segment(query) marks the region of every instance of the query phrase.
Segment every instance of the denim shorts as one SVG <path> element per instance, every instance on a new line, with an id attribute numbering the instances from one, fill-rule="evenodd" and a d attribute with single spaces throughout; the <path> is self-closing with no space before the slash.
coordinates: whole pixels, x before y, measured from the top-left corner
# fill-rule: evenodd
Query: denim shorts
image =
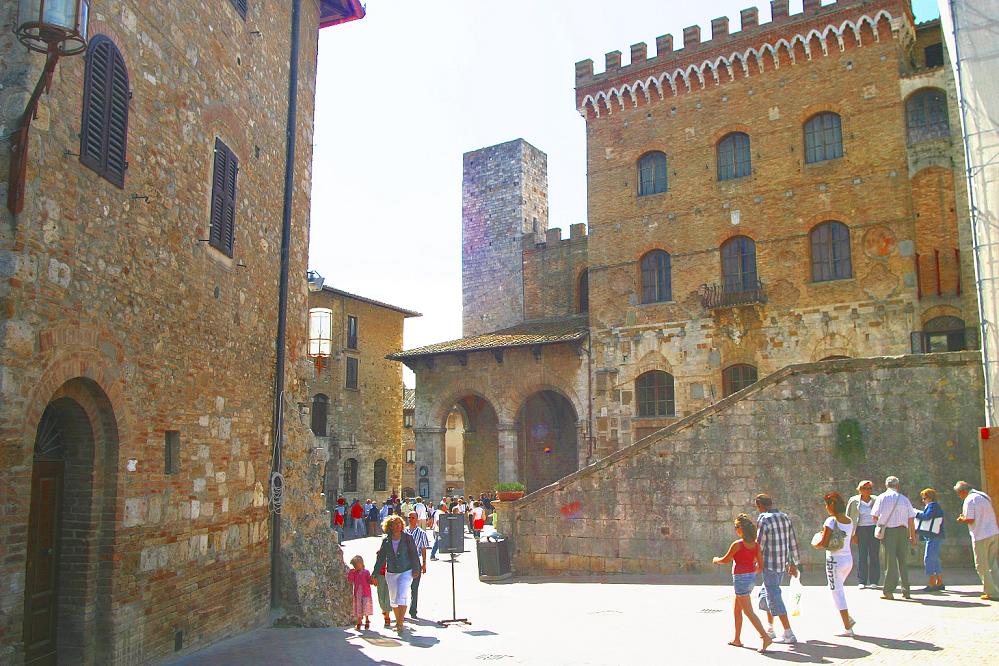
<path id="1" fill-rule="evenodd" d="M 773 571 L 764 569 L 763 574 L 763 583 L 764 587 L 761 595 L 763 602 L 761 609 L 766 610 L 773 616 L 782 616 L 787 614 L 786 608 L 783 601 L 780 585 L 784 575 L 784 571 Z"/>
<path id="2" fill-rule="evenodd" d="M 736 595 L 739 596 L 750 595 L 755 585 L 756 573 L 733 574 L 733 583 Z"/>

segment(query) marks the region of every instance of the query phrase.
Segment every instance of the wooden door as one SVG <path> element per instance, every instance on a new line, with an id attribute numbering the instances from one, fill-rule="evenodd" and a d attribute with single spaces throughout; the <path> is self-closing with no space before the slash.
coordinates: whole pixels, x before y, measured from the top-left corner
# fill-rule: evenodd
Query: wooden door
<path id="1" fill-rule="evenodd" d="M 26 571 L 24 627 L 25 658 L 27 664 L 56 664 L 57 639 L 57 586 L 59 566 L 59 533 L 63 486 L 63 461 L 35 461 L 33 468 Z"/>

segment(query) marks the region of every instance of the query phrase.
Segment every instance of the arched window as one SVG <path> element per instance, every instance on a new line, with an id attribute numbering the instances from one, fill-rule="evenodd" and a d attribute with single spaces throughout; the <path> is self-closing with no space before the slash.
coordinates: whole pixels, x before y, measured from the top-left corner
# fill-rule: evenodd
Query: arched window
<path id="1" fill-rule="evenodd" d="M 374 464 L 374 491 L 387 491 L 387 462 L 383 459 L 378 459 Z"/>
<path id="2" fill-rule="evenodd" d="M 578 298 L 578 313 L 584 313 L 588 312 L 589 303 L 588 282 L 588 269 L 584 269 L 579 277 L 577 290 Z"/>
<path id="3" fill-rule="evenodd" d="M 353 458 L 347 458 L 343 464 L 343 469 L 342 492 L 357 492 L 358 468 L 358 461 Z"/>
<path id="4" fill-rule="evenodd" d="M 97 35 L 91 41 L 86 54 L 82 108 L 80 162 L 119 188 L 123 187 L 125 174 L 127 168 L 126 155 L 128 111 L 130 96 L 128 72 L 123 58 L 116 45 L 105 35 Z"/>
<path id="5" fill-rule="evenodd" d="M 823 112 L 811 117 L 804 125 L 805 153 L 805 163 L 814 163 L 843 157 L 841 118 L 838 114 L 831 112 Z"/>
<path id="6" fill-rule="evenodd" d="M 737 293 L 755 290 L 758 286 L 758 279 L 756 267 L 755 242 L 750 238 L 743 236 L 736 236 L 725 242 L 721 247 L 723 288 L 726 293 Z"/>
<path id="7" fill-rule="evenodd" d="M 675 416 L 676 412 L 675 406 L 674 379 L 672 375 L 663 371 L 649 371 L 639 376 L 636 380 L 636 392 L 639 417 L 668 417 Z"/>
<path id="8" fill-rule="evenodd" d="M 926 353 L 961 351 L 967 348 L 965 323 L 961 318 L 950 316 L 943 316 L 932 319 L 925 323 L 923 332 L 924 340 L 924 349 Z"/>
<path id="9" fill-rule="evenodd" d="M 950 132 L 947 101 L 945 91 L 938 89 L 924 89 L 910 96 L 906 103 L 906 115 L 908 140 L 910 144 L 933 139 L 949 137 Z"/>
<path id="10" fill-rule="evenodd" d="M 666 302 L 672 300 L 671 287 L 671 258 L 667 252 L 660 250 L 653 250 L 642 257 L 641 261 L 642 289 L 642 303 Z"/>
<path id="11" fill-rule="evenodd" d="M 849 229 L 845 224 L 835 221 L 829 221 L 817 225 L 810 233 L 812 280 L 816 282 L 852 278 L 852 264 Z"/>
<path id="12" fill-rule="evenodd" d="M 728 367 L 723 372 L 723 392 L 725 397 L 733 394 L 755 383 L 758 378 L 756 367 L 748 364 L 737 364 Z"/>
<path id="13" fill-rule="evenodd" d="M 734 179 L 751 175 L 751 157 L 750 140 L 749 135 L 741 132 L 732 132 L 720 140 L 717 146 L 717 172 L 719 181 Z"/>
<path id="14" fill-rule="evenodd" d="M 638 163 L 639 175 L 639 196 L 643 196 L 666 192 L 668 191 L 667 158 L 664 153 L 656 151 L 648 153 L 639 159 Z"/>
<path id="15" fill-rule="evenodd" d="M 323 394 L 316 394 L 313 399 L 311 413 L 311 430 L 317 436 L 325 437 L 328 433 L 327 429 L 328 413 L 328 404 L 329 400 L 327 396 Z"/>

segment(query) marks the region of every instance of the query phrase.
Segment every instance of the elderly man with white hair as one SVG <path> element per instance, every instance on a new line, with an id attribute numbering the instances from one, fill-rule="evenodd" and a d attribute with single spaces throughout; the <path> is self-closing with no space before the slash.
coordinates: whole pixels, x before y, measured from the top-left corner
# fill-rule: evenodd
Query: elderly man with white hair
<path id="1" fill-rule="evenodd" d="M 885 480 L 886 491 L 878 496 L 871 510 L 876 526 L 875 535 L 883 542 L 885 561 L 884 585 L 882 598 L 892 600 L 900 577 L 903 597 L 907 599 L 911 598 L 907 566 L 908 549 L 915 546 L 916 536 L 914 521 L 915 510 L 907 497 L 899 493 L 900 481 L 898 477 L 888 476 Z"/>
<path id="2" fill-rule="evenodd" d="M 999 528 L 991 498 L 983 492 L 973 489 L 971 485 L 965 481 L 960 481 L 953 487 L 956 493 L 963 501 L 963 510 L 957 520 L 967 525 L 972 539 L 975 568 L 983 583 L 984 589 L 980 598 L 990 600 L 999 600 Z"/>

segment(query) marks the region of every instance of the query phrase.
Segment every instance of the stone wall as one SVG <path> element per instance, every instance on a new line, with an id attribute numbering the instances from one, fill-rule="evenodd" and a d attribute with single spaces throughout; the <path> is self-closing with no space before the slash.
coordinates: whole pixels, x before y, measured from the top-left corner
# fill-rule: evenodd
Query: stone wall
<path id="1" fill-rule="evenodd" d="M 901 477 L 904 493 L 918 502 L 918 492 L 926 486 L 937 488 L 947 518 L 944 562 L 967 564 L 970 554 L 967 530 L 950 520 L 960 512 L 960 503 L 950 489 L 959 478 L 979 484 L 978 426 L 982 425 L 981 402 L 983 390 L 979 353 L 957 353 L 831 361 L 787 367 L 744 390 L 523 499 L 501 507 L 503 523 L 514 539 L 516 572 L 524 574 L 565 571 L 618 572 L 670 572 L 708 569 L 711 556 L 722 553 L 735 536 L 731 522 L 739 512 L 753 512 L 752 496 L 768 491 L 793 520 L 806 562 L 816 563 L 822 555 L 806 546 L 826 515 L 821 496 L 834 489 L 849 498 L 860 479 L 872 478 L 879 487 L 889 473 Z M 837 429 L 847 418 L 859 421 L 867 456 L 844 462 L 837 457 Z"/>
<path id="2" fill-rule="evenodd" d="M 523 238 L 530 237 L 539 240 L 544 238 L 548 225 L 547 155 L 523 140 L 516 140 L 466 153 L 463 160 L 462 231 L 463 335 L 469 336 L 501 329 L 520 323 L 524 318 L 524 285 L 522 259 Z"/>
<path id="3" fill-rule="evenodd" d="M 128 164 L 124 188 L 116 187 L 81 164 L 78 158 L 85 57 L 62 57 L 31 129 L 24 211 L 16 217 L 0 209 L 0 499 L 4 517 L 0 530 L 0 663 L 20 662 L 33 449 L 41 415 L 52 398 L 71 394 L 101 430 L 92 472 L 107 488 L 85 511 L 90 519 L 80 533 L 87 550 L 73 554 L 97 570 L 76 595 L 59 599 L 62 609 L 80 608 L 87 623 L 78 663 L 127 664 L 154 661 L 174 652 L 178 637 L 188 651 L 267 621 L 270 593 L 270 521 L 267 500 L 273 441 L 272 420 L 291 23 L 289 3 L 272 0 L 251 1 L 245 20 L 229 2 L 126 1 L 91 3 L 90 36 L 107 35 L 120 49 L 129 73 Z M 290 260 L 288 351 L 283 544 L 294 564 L 284 571 L 283 582 L 300 591 L 285 598 L 291 612 L 312 622 L 346 621 L 338 547 L 325 527 L 312 439 L 294 404 L 307 398 L 299 368 L 305 359 L 307 262 L 318 13 L 315 1 L 302 2 L 297 141 Z M 11 34 L 18 3 L 0 2 L 1 135 L 11 133 L 45 58 L 30 54 Z M 200 241 L 208 237 L 214 140 L 221 137 L 239 159 L 234 255 L 231 259 Z M 179 470 L 164 469 L 167 431 L 179 434 Z M 0 199 L 5 200 L 10 141 L 0 142 Z M 316 593 L 299 584 L 311 577 Z"/>

